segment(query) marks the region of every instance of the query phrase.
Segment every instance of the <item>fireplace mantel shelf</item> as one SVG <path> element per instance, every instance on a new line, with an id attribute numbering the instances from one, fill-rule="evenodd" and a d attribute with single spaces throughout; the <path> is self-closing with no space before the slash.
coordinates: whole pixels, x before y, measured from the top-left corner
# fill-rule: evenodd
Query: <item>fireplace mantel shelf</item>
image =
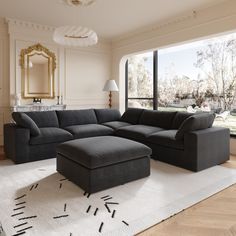
<path id="1" fill-rule="evenodd" d="M 11 110 L 14 112 L 19 112 L 36 111 L 43 111 L 60 110 L 64 110 L 66 109 L 66 105 L 65 104 L 55 105 L 57 104 L 53 105 L 39 104 L 35 103 L 37 104 L 32 104 L 20 105 L 11 107 Z"/>

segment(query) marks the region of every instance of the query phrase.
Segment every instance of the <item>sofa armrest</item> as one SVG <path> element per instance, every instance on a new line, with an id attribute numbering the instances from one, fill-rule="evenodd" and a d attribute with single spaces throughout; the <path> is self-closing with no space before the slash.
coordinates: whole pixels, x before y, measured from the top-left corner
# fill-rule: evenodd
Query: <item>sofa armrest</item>
<path id="1" fill-rule="evenodd" d="M 10 123 L 4 125 L 4 150 L 7 157 L 8 158 L 12 159 L 16 164 L 21 163 L 28 162 L 29 150 L 30 130 L 16 125 L 17 124 Z"/>
<path id="2" fill-rule="evenodd" d="M 221 164 L 229 160 L 230 152 L 230 133 L 229 129 L 220 127 L 214 127 L 210 128 L 191 132 L 184 134 L 184 146 L 186 158 L 191 158 L 195 163 L 195 167 L 194 171 L 199 171 L 212 166 L 216 165 Z"/>

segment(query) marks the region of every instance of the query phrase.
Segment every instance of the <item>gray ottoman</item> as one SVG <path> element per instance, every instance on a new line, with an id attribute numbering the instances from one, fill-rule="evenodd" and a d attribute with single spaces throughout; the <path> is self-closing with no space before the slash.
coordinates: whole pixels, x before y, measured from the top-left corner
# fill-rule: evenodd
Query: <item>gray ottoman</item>
<path id="1" fill-rule="evenodd" d="M 89 193 L 93 193 L 99 191 L 119 185 L 141 178 L 146 177 L 150 175 L 150 161 L 151 149 L 143 144 L 137 142 L 122 138 L 110 136 L 101 136 L 99 137 L 94 137 L 69 141 L 59 145 L 57 149 L 57 171 Z"/>

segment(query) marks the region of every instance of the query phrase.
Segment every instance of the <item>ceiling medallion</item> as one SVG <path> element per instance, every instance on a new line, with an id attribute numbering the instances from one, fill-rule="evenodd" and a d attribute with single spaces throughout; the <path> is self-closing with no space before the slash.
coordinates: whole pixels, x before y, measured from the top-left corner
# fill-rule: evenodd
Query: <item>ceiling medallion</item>
<path id="1" fill-rule="evenodd" d="M 94 0 L 65 0 L 66 3 L 71 6 L 86 6 L 90 5 L 96 1 Z"/>
<path id="2" fill-rule="evenodd" d="M 83 47 L 95 45 L 98 41 L 98 38 L 96 33 L 92 30 L 85 27 L 79 26 L 63 26 L 55 29 L 53 37 L 54 41 L 59 44 L 65 46 L 76 46 Z"/>

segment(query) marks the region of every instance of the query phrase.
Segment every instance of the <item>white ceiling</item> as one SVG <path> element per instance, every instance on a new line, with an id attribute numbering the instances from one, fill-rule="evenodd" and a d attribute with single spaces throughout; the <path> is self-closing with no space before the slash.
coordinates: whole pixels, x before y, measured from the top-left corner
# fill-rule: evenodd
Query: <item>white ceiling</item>
<path id="1" fill-rule="evenodd" d="M 98 0 L 93 4 L 87 7 L 72 7 L 62 4 L 63 0 L 0 0 L 0 16 L 14 18 L 46 25 L 54 26 L 71 25 L 81 25 L 91 28 L 97 32 L 100 37 L 111 39 L 139 29 L 159 22 L 169 18 L 180 16 L 194 10 L 208 7 L 219 3 L 226 0 Z"/>

